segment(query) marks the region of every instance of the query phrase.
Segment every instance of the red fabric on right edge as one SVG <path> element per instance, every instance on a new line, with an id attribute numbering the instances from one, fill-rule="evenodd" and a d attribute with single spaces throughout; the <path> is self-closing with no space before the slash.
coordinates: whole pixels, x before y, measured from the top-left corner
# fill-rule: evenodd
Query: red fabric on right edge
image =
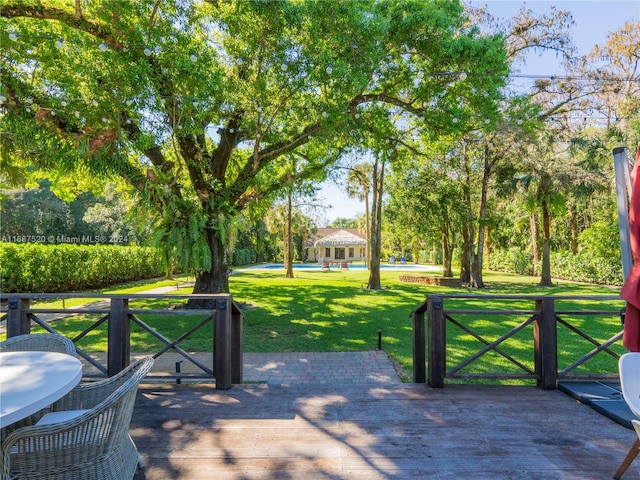
<path id="1" fill-rule="evenodd" d="M 631 249 L 633 261 L 633 266 L 622 287 L 620 295 L 627 302 L 625 320 L 623 335 L 623 344 L 629 351 L 636 352 L 640 352 L 640 144 L 638 147 L 635 162 L 631 175 L 631 189 L 629 215 L 629 225 Z"/>

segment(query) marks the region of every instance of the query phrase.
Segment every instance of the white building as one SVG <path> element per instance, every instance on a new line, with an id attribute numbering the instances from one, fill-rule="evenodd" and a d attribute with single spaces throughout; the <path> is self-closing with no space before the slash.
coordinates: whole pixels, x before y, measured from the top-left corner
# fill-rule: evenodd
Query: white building
<path id="1" fill-rule="evenodd" d="M 315 234 L 305 242 L 305 247 L 307 254 L 307 261 L 314 262 L 341 262 L 364 261 L 366 258 L 367 243 L 366 236 L 357 229 L 323 228 L 319 228 Z"/>

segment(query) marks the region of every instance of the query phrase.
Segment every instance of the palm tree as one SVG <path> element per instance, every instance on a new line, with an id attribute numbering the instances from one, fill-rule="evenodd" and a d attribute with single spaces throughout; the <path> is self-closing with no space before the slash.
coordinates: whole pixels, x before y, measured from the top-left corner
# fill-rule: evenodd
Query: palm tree
<path id="1" fill-rule="evenodd" d="M 366 239 L 370 240 L 370 217 L 369 196 L 371 188 L 371 181 L 372 165 L 365 163 L 354 166 L 348 173 L 347 178 L 346 192 L 349 198 L 355 198 L 365 203 Z M 370 266 L 370 254 L 371 250 L 367 244 L 366 260 L 367 268 Z"/>
<path id="2" fill-rule="evenodd" d="M 552 286 L 550 259 L 551 233 L 551 220 L 554 212 L 566 209 L 567 196 L 580 187 L 594 182 L 597 175 L 592 171 L 587 170 L 572 156 L 570 148 L 562 148 L 558 140 L 559 132 L 549 129 L 540 136 L 540 141 L 533 149 L 527 158 L 523 158 L 522 169 L 516 180 L 525 193 L 530 195 L 530 200 L 539 210 L 542 223 L 542 257 L 540 286 Z"/>

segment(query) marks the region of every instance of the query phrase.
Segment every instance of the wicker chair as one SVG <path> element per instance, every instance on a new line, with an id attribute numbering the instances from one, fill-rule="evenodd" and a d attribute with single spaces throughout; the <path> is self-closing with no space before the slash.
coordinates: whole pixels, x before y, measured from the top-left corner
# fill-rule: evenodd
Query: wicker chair
<path id="1" fill-rule="evenodd" d="M 615 480 L 619 480 L 637 456 L 640 451 L 640 412 L 640 353 L 636 352 L 628 352 L 619 357 L 619 376 L 623 397 L 632 414 L 637 418 L 631 420 L 633 426 L 636 432 L 636 437 L 626 456 L 613 477 Z"/>
<path id="2" fill-rule="evenodd" d="M 137 450 L 128 433 L 138 386 L 155 362 L 151 356 L 136 362 L 115 376 L 98 382 L 80 384 L 71 392 L 53 405 L 53 412 L 45 414 L 36 425 L 20 428 L 9 434 L 0 447 L 1 465 L 0 480 L 100 480 L 104 479 L 115 480 L 132 479 L 136 471 L 139 457 Z"/>
<path id="3" fill-rule="evenodd" d="M 75 345 L 72 340 L 68 338 L 55 333 L 42 333 L 40 334 L 29 334 L 14 336 L 0 342 L 0 352 L 31 351 L 49 351 L 53 352 L 66 353 L 75 357 L 76 353 Z"/>

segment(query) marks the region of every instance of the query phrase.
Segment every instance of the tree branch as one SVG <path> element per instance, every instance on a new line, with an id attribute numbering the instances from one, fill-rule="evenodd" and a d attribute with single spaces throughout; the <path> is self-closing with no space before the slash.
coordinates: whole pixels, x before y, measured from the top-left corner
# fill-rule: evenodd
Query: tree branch
<path id="1" fill-rule="evenodd" d="M 381 102 L 397 106 L 405 110 L 418 116 L 422 115 L 424 112 L 424 108 L 417 108 L 410 103 L 384 93 L 372 93 L 368 94 L 360 94 L 353 98 L 348 104 L 348 108 L 350 112 L 359 104 L 370 102 Z"/>
<path id="2" fill-rule="evenodd" d="M 73 12 L 51 6 L 43 7 L 17 0 L 13 2 L 4 2 L 0 7 L 0 16 L 7 18 L 20 17 L 59 21 L 71 27 L 82 31 L 100 39 L 108 41 L 114 48 L 118 49 L 123 47 L 111 36 L 111 26 L 107 24 L 101 24 L 88 21 L 82 15 L 78 8 L 78 4 L 76 1 L 76 10 Z"/>

